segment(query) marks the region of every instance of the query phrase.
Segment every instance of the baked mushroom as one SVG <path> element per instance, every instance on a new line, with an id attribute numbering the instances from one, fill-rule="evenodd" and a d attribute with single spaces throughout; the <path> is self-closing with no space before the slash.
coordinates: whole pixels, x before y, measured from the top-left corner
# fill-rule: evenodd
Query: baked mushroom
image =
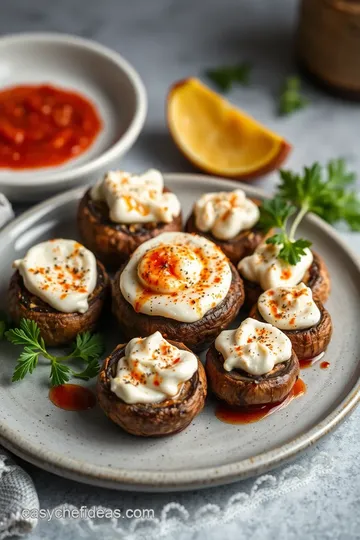
<path id="1" fill-rule="evenodd" d="M 263 243 L 257 247 L 253 254 L 241 260 L 238 265 L 239 272 L 243 280 L 246 300 L 246 305 L 250 310 L 257 301 L 261 293 L 266 290 L 276 287 L 287 286 L 294 286 L 301 282 L 311 288 L 313 295 L 322 302 L 326 302 L 330 293 L 330 277 L 324 260 L 315 252 L 305 248 L 304 253 L 296 264 L 292 265 L 278 257 L 280 249 L 279 245 Z"/>
<path id="2" fill-rule="evenodd" d="M 23 259 L 15 260 L 14 265 L 16 270 L 11 278 L 8 295 L 8 307 L 10 315 L 13 321 L 18 324 L 22 318 L 34 320 L 38 325 L 42 336 L 46 344 L 50 346 L 58 346 L 66 344 L 74 340 L 78 333 L 93 330 L 96 326 L 103 308 L 109 289 L 109 279 L 103 266 L 90 251 L 74 240 L 56 239 L 38 244 L 31 248 Z"/>
<path id="3" fill-rule="evenodd" d="M 139 246 L 128 262 L 120 268 L 112 284 L 113 311 L 126 338 L 149 335 L 159 330 L 165 338 L 183 342 L 190 349 L 198 351 L 204 349 L 225 328 L 235 319 L 244 301 L 244 294 L 242 281 L 235 268 L 228 260 L 219 247 L 204 237 L 182 233 L 165 233 Z"/>
<path id="4" fill-rule="evenodd" d="M 108 358 L 106 358 L 98 378 L 97 389 L 97 398 L 101 408 L 112 421 L 131 434 L 141 436 L 163 436 L 177 433 L 187 427 L 204 406 L 207 390 L 205 371 L 200 361 L 184 344 L 174 341 L 166 341 L 158 331 L 145 338 L 134 338 L 126 345 L 118 345 Z"/>
<path id="5" fill-rule="evenodd" d="M 208 351 L 206 359 L 206 372 L 209 386 L 217 397 L 233 407 L 249 407 L 277 403 L 283 401 L 291 391 L 299 375 L 299 361 L 288 337 L 281 331 L 269 324 L 260 322 L 248 317 L 241 324 L 239 328 L 222 332 Z"/>
<path id="6" fill-rule="evenodd" d="M 176 196 L 163 186 L 163 178 L 159 171 L 149 170 L 142 175 L 137 176 L 121 171 L 110 171 L 92 188 L 87 191 L 80 202 L 77 215 L 78 226 L 83 243 L 107 266 L 116 269 L 123 263 L 140 244 L 164 232 L 177 231 L 182 230 L 182 221 L 180 204 Z"/>
<path id="7" fill-rule="evenodd" d="M 256 226 L 260 215 L 259 208 L 261 201 L 247 198 L 243 190 L 239 189 L 230 192 L 205 193 L 195 204 L 193 210 L 186 223 L 185 230 L 190 233 L 196 233 L 204 236 L 218 245 L 234 265 L 241 259 L 252 254 L 256 248 L 272 231 L 265 232 Z"/>
<path id="8" fill-rule="evenodd" d="M 303 283 L 293 287 L 283 287 L 270 289 L 262 293 L 250 312 L 250 316 L 260 321 L 270 323 L 284 332 L 292 342 L 292 346 L 299 360 L 306 360 L 317 357 L 325 351 L 330 342 L 332 334 L 332 323 L 330 315 L 318 299 L 313 299 L 312 290 Z"/>

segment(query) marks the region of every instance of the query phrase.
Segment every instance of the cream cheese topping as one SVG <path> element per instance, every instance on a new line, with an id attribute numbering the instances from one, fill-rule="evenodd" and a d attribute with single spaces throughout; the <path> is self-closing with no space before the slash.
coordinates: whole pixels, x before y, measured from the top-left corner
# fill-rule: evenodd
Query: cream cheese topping
<path id="1" fill-rule="evenodd" d="M 228 260 L 219 247 L 205 238 L 197 235 L 177 232 L 173 233 L 164 233 L 140 245 L 135 251 L 121 274 L 120 281 L 120 288 L 124 297 L 133 307 L 135 311 L 151 315 L 158 315 L 184 322 L 194 322 L 201 319 L 209 310 L 215 307 L 227 296 L 232 280 L 232 273 Z"/>
<path id="2" fill-rule="evenodd" d="M 243 230 L 249 229 L 255 225 L 259 219 L 260 214 L 258 206 L 253 202 L 247 198 L 243 190 L 239 189 L 230 192 L 205 193 L 196 203 L 194 209 L 196 228 L 203 232 L 210 231 L 215 238 L 222 240 L 227 240 L 233 238 Z"/>
<path id="3" fill-rule="evenodd" d="M 241 275 L 250 281 L 260 284 L 261 288 L 265 290 L 276 287 L 297 285 L 303 279 L 306 272 L 310 267 L 313 261 L 313 253 L 307 248 L 305 248 L 305 255 L 301 256 L 301 260 L 293 266 L 277 257 L 283 245 L 277 245 L 262 243 L 257 248 L 253 254 L 244 258 L 239 262 L 238 267 Z"/>
<path id="4" fill-rule="evenodd" d="M 261 294 L 258 300 L 258 310 L 265 321 L 272 324 L 282 330 L 295 330 L 308 329 L 315 325 L 320 321 L 321 315 L 320 311 L 313 299 L 312 294 L 312 290 L 303 283 L 293 287 L 281 287 L 270 289 Z"/>
<path id="5" fill-rule="evenodd" d="M 170 223 L 173 219 L 179 215 L 181 210 L 179 201 L 175 194 L 167 192 L 163 192 L 164 186 L 162 174 L 153 168 L 140 175 L 133 175 L 127 172 L 121 171 L 110 171 L 91 189 L 91 198 L 96 201 L 105 201 L 109 208 L 109 216 L 112 222 L 127 224 L 157 222 Z"/>
<path id="6" fill-rule="evenodd" d="M 215 347 L 217 351 L 221 353 L 224 359 L 223 366 L 225 370 L 230 372 L 234 369 L 240 369 L 252 375 L 257 376 L 263 375 L 270 372 L 276 364 L 287 361 L 291 358 L 292 352 L 292 347 L 290 339 L 281 331 L 270 324 L 261 322 L 251 318 L 246 318 L 236 330 L 226 330 L 220 333 L 215 342 Z"/>
<path id="7" fill-rule="evenodd" d="M 26 289 L 60 312 L 69 313 L 79 312 L 84 314 L 88 309 L 88 299 L 96 287 L 97 279 L 97 265 L 95 255 L 75 240 L 63 239 L 54 239 L 34 246 L 27 252 L 24 258 L 14 261 L 13 266 L 17 268 L 23 279 Z"/>
<path id="8" fill-rule="evenodd" d="M 198 359 L 192 352 L 177 348 L 164 339 L 160 332 L 156 332 L 145 338 L 134 338 L 126 345 L 125 354 L 118 363 L 115 377 L 110 379 L 111 391 L 128 404 L 143 403 L 153 403 L 160 402 L 175 396 L 181 391 L 182 385 L 192 377 L 198 368 Z"/>

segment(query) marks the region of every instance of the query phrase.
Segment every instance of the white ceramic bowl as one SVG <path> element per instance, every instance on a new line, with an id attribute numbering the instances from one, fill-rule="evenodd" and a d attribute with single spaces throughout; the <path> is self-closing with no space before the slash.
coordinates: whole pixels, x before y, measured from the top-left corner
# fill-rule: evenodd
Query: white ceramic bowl
<path id="1" fill-rule="evenodd" d="M 95 103 L 103 121 L 103 129 L 89 150 L 61 166 L 15 171 L 8 169 L 0 169 L 0 191 L 13 201 L 29 201 L 38 200 L 69 188 L 92 182 L 108 169 L 119 165 L 120 159 L 134 143 L 143 127 L 147 110 L 147 100 L 145 88 L 139 76 L 132 66 L 117 53 L 97 43 L 74 36 L 52 33 L 14 34 L 0 38 L 0 88 L 21 84 L 33 84 L 48 83 L 68 89 L 79 91 Z"/>

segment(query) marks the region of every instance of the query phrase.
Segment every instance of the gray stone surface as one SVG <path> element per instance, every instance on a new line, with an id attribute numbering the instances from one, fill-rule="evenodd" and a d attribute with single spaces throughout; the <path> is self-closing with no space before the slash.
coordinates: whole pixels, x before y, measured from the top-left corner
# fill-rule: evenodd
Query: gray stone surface
<path id="1" fill-rule="evenodd" d="M 155 166 L 167 171 L 192 171 L 190 165 L 181 157 L 169 138 L 165 125 L 164 106 L 167 89 L 173 81 L 191 75 L 200 76 L 206 67 L 247 59 L 255 64 L 250 88 L 238 88 L 230 93 L 229 99 L 284 135 L 295 145 L 288 166 L 298 168 L 315 160 L 324 161 L 332 157 L 344 156 L 360 174 L 359 132 L 360 106 L 336 100 L 309 86 L 304 86 L 312 104 L 299 114 L 283 119 L 276 117 L 276 97 L 284 77 L 295 70 L 292 45 L 297 3 L 293 0 L 196 0 L 101 0 L 64 0 L 57 2 L 46 0 L 2 0 L 0 7 L 0 33 L 43 30 L 73 33 L 95 39 L 117 50 L 134 64 L 144 79 L 149 95 L 149 113 L 145 129 L 138 142 L 121 164 L 124 168 L 137 169 Z M 203 538 L 248 538 L 255 539 L 288 538 L 341 539 L 360 538 L 360 488 L 358 450 L 360 410 L 358 410 L 336 431 L 297 460 L 298 468 L 289 472 L 295 479 L 297 469 L 303 478 L 286 490 L 280 488 L 278 497 L 269 494 L 255 509 L 248 508 L 247 514 L 221 515 L 218 520 L 209 520 L 212 528 L 191 528 L 179 523 L 176 537 L 182 540 Z M 160 509 L 172 500 L 186 506 L 193 516 L 196 509 L 210 503 L 224 508 L 230 496 L 240 491 L 249 492 L 254 484 L 252 480 L 225 487 L 181 494 L 134 494 L 94 488 L 56 477 L 24 463 L 36 483 L 42 508 L 51 508 L 64 502 L 75 505 L 101 505 L 114 508 L 154 508 L 156 516 L 160 518 Z M 60 520 L 54 519 L 49 522 L 43 520 L 31 538 L 35 540 L 80 536 Z M 131 538 L 133 533 L 110 532 L 104 523 L 93 534 L 94 538 Z M 360 254 L 360 234 L 344 233 L 352 247 Z M 270 191 L 276 180 L 276 174 L 256 182 Z M 314 469 L 314 462 L 320 451 L 326 455 L 326 466 Z M 160 537 L 175 537 L 170 530 L 162 529 Z"/>

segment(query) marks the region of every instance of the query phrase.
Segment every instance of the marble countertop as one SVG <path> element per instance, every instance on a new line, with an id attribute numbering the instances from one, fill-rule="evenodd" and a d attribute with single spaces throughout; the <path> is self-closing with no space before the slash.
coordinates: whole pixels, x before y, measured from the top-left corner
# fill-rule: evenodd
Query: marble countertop
<path id="1" fill-rule="evenodd" d="M 360 173 L 359 133 L 360 105 L 338 101 L 305 84 L 305 90 L 311 102 L 310 106 L 294 116 L 279 119 L 276 114 L 276 97 L 284 77 L 295 71 L 292 45 L 297 4 L 296 0 L 208 0 L 204 2 L 189 0 L 133 0 L 129 2 L 117 0 L 87 0 L 52 2 L 45 0 L 1 0 L 0 33 L 27 31 L 56 31 L 76 34 L 97 40 L 119 51 L 138 69 L 147 87 L 149 99 L 149 113 L 144 131 L 135 146 L 122 161 L 122 167 L 136 170 L 154 166 L 166 171 L 193 171 L 191 167 L 180 155 L 169 138 L 165 124 L 164 105 L 167 89 L 173 81 L 190 75 L 201 76 L 205 68 L 246 59 L 254 64 L 251 87 L 234 89 L 228 96 L 232 101 L 250 112 L 258 119 L 281 133 L 295 145 L 288 162 L 289 167 L 298 168 L 316 161 L 324 162 L 333 157 L 345 157 L 353 169 Z M 224 487 L 180 494 L 135 494 L 95 488 L 57 477 L 24 463 L 37 487 L 42 508 L 52 508 L 65 502 L 78 507 L 97 505 L 113 508 L 154 508 L 160 522 L 168 509 L 176 526 L 176 538 L 183 540 L 206 538 L 268 539 L 278 537 L 292 539 L 307 537 L 314 539 L 359 539 L 360 521 L 360 487 L 358 449 L 360 434 L 360 408 L 339 429 L 298 458 L 293 468 L 280 470 L 261 481 L 263 495 L 257 500 L 254 493 L 260 490 L 254 479 Z M 88 524 L 81 524 L 83 536 L 110 538 L 150 538 L 150 533 L 136 532 L 134 524 L 127 524 L 127 529 L 114 531 L 111 523 Z M 74 524 L 53 518 L 50 522 L 43 520 L 31 536 L 32 540 L 79 537 Z M 360 253 L 360 235 L 341 231 L 354 250 Z M 197 527 L 195 513 L 206 504 L 213 505 L 206 509 L 212 515 Z M 174 538 L 169 520 L 155 535 L 159 538 Z M 276 180 L 276 174 L 256 182 L 270 192 Z M 245 495 L 235 495 L 243 492 L 252 495 L 253 504 L 244 503 Z M 173 507 L 161 511 L 169 502 L 174 502 Z"/>

